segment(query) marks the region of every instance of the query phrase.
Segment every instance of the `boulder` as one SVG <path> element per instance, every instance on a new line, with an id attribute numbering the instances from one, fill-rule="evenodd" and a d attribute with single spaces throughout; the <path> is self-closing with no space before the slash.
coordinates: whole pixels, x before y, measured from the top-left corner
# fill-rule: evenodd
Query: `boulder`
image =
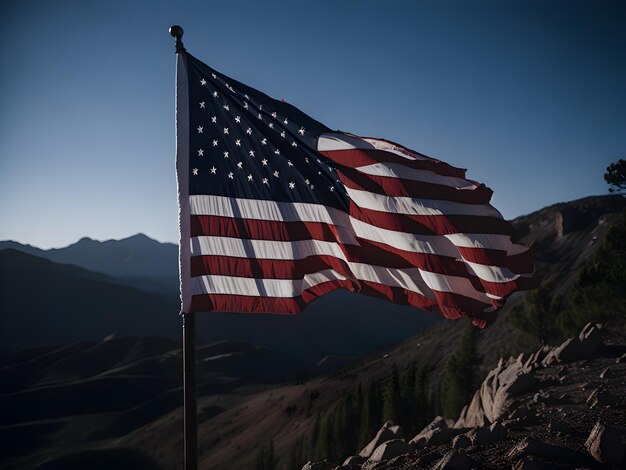
<path id="1" fill-rule="evenodd" d="M 591 393 L 586 402 L 589 406 L 592 409 L 599 406 L 603 407 L 604 406 L 616 405 L 621 401 L 619 397 L 615 396 L 608 392 L 600 388 L 597 388 Z"/>
<path id="2" fill-rule="evenodd" d="M 502 439 L 507 435 L 507 432 L 499 420 L 490 426 L 477 427 L 473 429 L 466 434 L 473 446 L 479 446 L 491 444 Z"/>
<path id="3" fill-rule="evenodd" d="M 502 416 L 512 403 L 513 397 L 532 390 L 538 382 L 530 367 L 526 366 L 519 360 L 512 360 L 506 364 L 501 360 L 496 368 L 491 370 L 481 385 L 480 390 L 476 392 L 469 406 L 463 410 L 454 427 L 472 427 L 481 426 L 492 423 Z"/>
<path id="4" fill-rule="evenodd" d="M 342 466 L 358 465 L 359 466 L 363 464 L 367 459 L 367 458 L 360 456 L 356 455 L 358 456 L 351 456 L 346 459 L 343 463 Z"/>
<path id="5" fill-rule="evenodd" d="M 550 430 L 558 435 L 570 435 L 576 432 L 568 425 L 562 421 L 553 417 L 549 422 L 548 426 Z"/>
<path id="6" fill-rule="evenodd" d="M 546 443 L 538 439 L 532 438 L 525 438 L 508 451 L 507 456 L 509 460 L 515 460 L 523 458 L 527 456 L 533 456 L 560 461 L 572 463 L 580 463 L 584 461 L 584 455 L 566 448 Z"/>
<path id="7" fill-rule="evenodd" d="M 601 372 L 599 376 L 601 379 L 605 379 L 614 377 L 615 375 L 612 370 L 611 368 L 607 367 Z"/>
<path id="8" fill-rule="evenodd" d="M 605 425 L 600 422 L 597 422 L 585 443 L 585 447 L 592 456 L 599 462 L 607 464 L 619 465 L 625 463 L 624 456 L 625 448 L 619 432 L 615 429 Z"/>
<path id="9" fill-rule="evenodd" d="M 453 427 L 456 428 L 469 428 L 477 426 L 482 426 L 487 423 L 482 405 L 481 396 L 481 390 L 477 390 L 474 395 L 469 405 L 464 406 L 456 422 Z"/>
<path id="10" fill-rule="evenodd" d="M 581 331 L 577 338 L 570 338 L 552 350 L 543 360 L 543 364 L 547 366 L 556 363 L 565 363 L 592 357 L 603 345 L 602 335 L 600 331 L 599 325 L 593 325 L 589 322 Z"/>
<path id="11" fill-rule="evenodd" d="M 457 449 L 465 449 L 471 446 L 472 445 L 472 441 L 468 434 L 466 433 L 467 434 L 462 434 L 455 437 L 452 442 L 452 448 Z"/>
<path id="12" fill-rule="evenodd" d="M 460 428 L 454 428 L 448 427 L 448 423 L 442 416 L 438 416 L 428 425 L 410 441 L 410 444 L 414 445 L 417 450 L 429 446 L 436 446 L 450 442 L 455 436 L 465 431 Z"/>
<path id="13" fill-rule="evenodd" d="M 543 462 L 538 460 L 531 457 L 527 457 L 519 461 L 513 466 L 513 470 L 562 470 L 565 468 L 560 465 L 554 465 Z"/>
<path id="14" fill-rule="evenodd" d="M 453 449 L 443 456 L 443 457 L 434 467 L 435 470 L 469 470 L 476 467 L 477 463 L 463 451 Z"/>
<path id="15" fill-rule="evenodd" d="M 376 448 L 369 459 L 369 461 L 378 462 L 390 459 L 401 455 L 416 452 L 413 446 L 407 443 L 402 439 L 394 439 L 385 442 Z"/>
<path id="16" fill-rule="evenodd" d="M 362 457 L 369 458 L 377 447 L 378 447 L 383 443 L 390 440 L 395 439 L 403 438 L 403 431 L 400 426 L 394 425 L 393 421 L 387 421 L 383 425 L 374 438 L 358 455 Z"/>
<path id="17" fill-rule="evenodd" d="M 324 460 L 322 461 L 314 462 L 308 461 L 302 468 L 302 470 L 331 470 L 335 468 L 335 465 L 328 461 L 328 460 Z"/>

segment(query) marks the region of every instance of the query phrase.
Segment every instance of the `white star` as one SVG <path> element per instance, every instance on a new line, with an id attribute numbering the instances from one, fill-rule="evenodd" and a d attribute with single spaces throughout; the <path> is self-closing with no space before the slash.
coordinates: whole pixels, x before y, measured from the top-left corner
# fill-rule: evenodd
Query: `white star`
<path id="1" fill-rule="evenodd" d="M 206 81 L 204 78 L 200 80 L 200 84 L 204 86 L 205 84 L 206 86 Z"/>
<path id="2" fill-rule="evenodd" d="M 203 127 L 199 126 L 197 129 L 199 134 L 202 134 L 203 132 Z"/>
<path id="3" fill-rule="evenodd" d="M 250 150 L 249 153 L 249 155 L 253 157 L 255 156 L 255 152 L 254 150 Z"/>
<path id="4" fill-rule="evenodd" d="M 222 106 L 224 107 L 223 108 L 228 111 L 229 111 L 229 105 L 227 104 Z"/>
<path id="5" fill-rule="evenodd" d="M 246 102 L 244 102 L 244 109 L 248 109 L 248 103 Z"/>
<path id="6" fill-rule="evenodd" d="M 279 177 L 279 173 L 278 171 L 274 171 L 273 176 L 278 178 Z"/>
<path id="7" fill-rule="evenodd" d="M 212 143 L 214 147 L 217 146 L 218 146 L 218 142 L 217 140 L 213 140 Z"/>
<path id="8" fill-rule="evenodd" d="M 197 176 L 198 174 L 198 168 L 193 168 L 192 172 L 194 176 Z"/>
<path id="9" fill-rule="evenodd" d="M 309 160 L 306 156 L 305 158 L 305 162 L 308 163 L 309 163 Z"/>
<path id="10" fill-rule="evenodd" d="M 262 119 L 262 115 L 260 112 L 258 115 L 258 119 Z"/>
<path id="11" fill-rule="evenodd" d="M 272 115 L 272 117 L 276 118 L 277 117 L 277 113 L 275 112 L 274 112 L 270 115 Z"/>
<path id="12" fill-rule="evenodd" d="M 229 153 L 230 152 L 226 151 L 224 153 L 224 158 L 229 158 Z"/>
<path id="13" fill-rule="evenodd" d="M 241 120 L 240 116 L 236 116 L 235 121 L 238 123 L 240 123 Z"/>
<path id="14" fill-rule="evenodd" d="M 247 176 L 248 181 L 251 182 L 253 180 L 253 176 L 254 175 L 250 174 Z"/>
<path id="15" fill-rule="evenodd" d="M 229 128 L 224 128 L 223 131 L 224 134 L 229 134 Z"/>
<path id="16" fill-rule="evenodd" d="M 269 124 L 269 128 L 272 129 L 273 129 L 274 126 L 273 123 L 270 122 Z"/>
<path id="17" fill-rule="evenodd" d="M 213 79 L 216 79 L 217 78 L 216 74 L 213 73 L 211 74 Z"/>
<path id="18" fill-rule="evenodd" d="M 230 179 L 234 179 L 233 174 L 233 172 L 229 172 L 228 174 L 228 178 Z"/>
<path id="19" fill-rule="evenodd" d="M 241 146 L 241 143 L 239 139 L 238 138 L 235 142 L 236 147 L 237 146 Z"/>
<path id="20" fill-rule="evenodd" d="M 243 168 L 243 164 L 242 162 L 238 162 L 237 165 L 238 169 L 242 169 Z"/>
<path id="21" fill-rule="evenodd" d="M 211 119 L 212 123 L 216 123 L 217 119 L 217 118 L 216 116 L 212 116 Z"/>
<path id="22" fill-rule="evenodd" d="M 203 156 L 203 154 L 204 150 L 202 149 L 198 149 L 198 156 Z"/>
<path id="23" fill-rule="evenodd" d="M 263 105 L 262 104 L 259 106 L 259 110 L 262 110 L 263 109 Z"/>
<path id="24" fill-rule="evenodd" d="M 334 190 L 334 186 L 330 186 L 329 188 L 332 193 Z"/>
<path id="25" fill-rule="evenodd" d="M 262 162 L 263 166 L 267 166 L 268 159 L 267 161 L 267 159 L 263 159 Z"/>
<path id="26" fill-rule="evenodd" d="M 205 107 L 205 103 L 204 101 L 199 103 L 201 109 L 204 109 Z"/>
<path id="27" fill-rule="evenodd" d="M 283 121 L 286 126 L 288 124 L 288 120 L 286 117 L 284 121 Z"/>
<path id="28" fill-rule="evenodd" d="M 268 178 L 263 178 L 262 181 L 263 184 L 269 185 L 268 180 Z"/>
<path id="29" fill-rule="evenodd" d="M 219 92 L 215 91 L 214 90 L 213 95 L 216 99 L 218 97 L 218 93 Z"/>
<path id="30" fill-rule="evenodd" d="M 312 183 L 310 186 L 310 189 L 314 189 L 314 185 Z"/>
<path id="31" fill-rule="evenodd" d="M 265 137 L 264 140 L 263 138 L 261 142 L 262 144 L 263 145 L 267 145 L 267 141 Z"/>
<path id="32" fill-rule="evenodd" d="M 283 130 L 280 135 L 281 135 L 282 138 L 285 138 L 285 131 Z"/>
<path id="33" fill-rule="evenodd" d="M 299 134 L 303 136 L 305 132 L 305 128 L 303 127 L 301 127 L 298 131 Z"/>
<path id="34" fill-rule="evenodd" d="M 274 152 L 275 154 L 280 155 L 280 152 L 277 148 Z"/>
<path id="35" fill-rule="evenodd" d="M 293 147 L 297 147 L 297 144 L 294 140 L 291 145 Z"/>
<path id="36" fill-rule="evenodd" d="M 290 189 L 294 189 L 295 187 L 295 183 L 293 182 L 289 182 L 289 187 Z"/>
<path id="37" fill-rule="evenodd" d="M 249 99 L 249 96 L 246 94 L 244 94 L 244 97 L 247 99 Z"/>
<path id="38" fill-rule="evenodd" d="M 309 183 L 311 182 L 307 179 L 305 179 L 306 186 L 307 185 L 311 184 Z"/>
<path id="39" fill-rule="evenodd" d="M 248 128 L 246 131 L 247 134 L 250 135 L 252 134 L 252 132 L 251 128 Z"/>
<path id="40" fill-rule="evenodd" d="M 289 159 L 288 162 L 288 166 L 293 166 L 293 164 Z"/>
<path id="41" fill-rule="evenodd" d="M 212 174 L 216 174 L 217 170 L 217 168 L 213 166 L 210 170 Z"/>

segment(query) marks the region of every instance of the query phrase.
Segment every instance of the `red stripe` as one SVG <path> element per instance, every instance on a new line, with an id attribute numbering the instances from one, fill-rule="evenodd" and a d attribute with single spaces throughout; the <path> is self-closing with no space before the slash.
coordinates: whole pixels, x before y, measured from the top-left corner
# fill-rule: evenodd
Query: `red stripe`
<path id="1" fill-rule="evenodd" d="M 431 171 L 440 175 L 461 178 L 465 179 L 465 170 L 454 167 L 446 163 L 432 159 L 426 160 L 414 160 L 402 157 L 396 154 L 382 150 L 376 149 L 348 149 L 346 150 L 337 150 L 321 151 L 320 153 L 340 165 L 354 168 L 367 165 L 381 163 L 396 163 L 401 164 L 409 168 Z"/>
<path id="2" fill-rule="evenodd" d="M 349 281 L 336 280 L 317 285 L 307 290 L 297 297 L 263 297 L 220 294 L 204 294 L 192 296 L 191 312 L 210 311 L 254 313 L 294 314 L 303 310 L 307 304 L 321 296 L 337 289 L 343 288 L 352 292 L 356 292 L 355 286 Z M 413 292 L 368 281 L 361 284 L 360 293 L 390 301 L 398 304 L 409 305 L 435 313 L 441 313 L 448 318 L 458 318 L 462 316 L 469 316 L 481 318 L 490 315 L 482 313 L 489 305 L 457 294 L 434 291 L 438 303 Z"/>
<path id="3" fill-rule="evenodd" d="M 351 189 L 361 190 L 383 195 L 395 197 L 412 197 L 425 199 L 444 200 L 467 204 L 489 204 L 493 191 L 481 184 L 474 189 L 459 189 L 454 187 L 431 183 L 398 178 L 361 173 L 356 169 L 340 167 L 337 172 L 340 179 L 344 185 Z"/>
<path id="4" fill-rule="evenodd" d="M 462 233 L 512 235 L 512 227 L 510 223 L 500 218 L 484 216 L 456 215 L 413 215 L 389 213 L 371 209 L 361 208 L 351 201 L 350 206 L 350 214 L 357 219 L 372 225 L 389 230 L 422 235 L 436 234 L 440 235 Z"/>
<path id="5" fill-rule="evenodd" d="M 191 215 L 191 236 L 217 236 L 264 240 L 285 241 L 294 241 L 311 239 L 315 240 L 336 242 L 339 238 L 336 225 L 319 222 L 304 222 L 300 221 L 284 222 L 215 216 L 197 215 Z"/>

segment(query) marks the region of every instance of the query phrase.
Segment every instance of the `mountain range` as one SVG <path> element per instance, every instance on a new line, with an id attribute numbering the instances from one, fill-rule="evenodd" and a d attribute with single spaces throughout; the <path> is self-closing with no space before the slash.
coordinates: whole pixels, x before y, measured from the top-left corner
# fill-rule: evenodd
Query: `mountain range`
<path id="1" fill-rule="evenodd" d="M 82 340 L 97 340 L 109 335 L 154 335 L 176 338 L 180 337 L 179 303 L 177 265 L 178 247 L 170 243 L 161 243 L 140 234 L 121 240 L 97 241 L 85 238 L 65 248 L 44 250 L 12 241 L 0 241 L 0 342 L 4 348 L 46 345 Z M 197 315 L 198 344 L 227 340 L 239 341 L 262 345 L 315 363 L 326 356 L 356 356 L 376 350 L 403 339 L 439 320 L 437 316 L 422 313 L 411 307 L 393 305 L 381 300 L 363 297 L 344 291 L 337 291 L 314 302 L 301 315 L 289 316 L 264 314 L 254 315 L 214 312 Z"/>

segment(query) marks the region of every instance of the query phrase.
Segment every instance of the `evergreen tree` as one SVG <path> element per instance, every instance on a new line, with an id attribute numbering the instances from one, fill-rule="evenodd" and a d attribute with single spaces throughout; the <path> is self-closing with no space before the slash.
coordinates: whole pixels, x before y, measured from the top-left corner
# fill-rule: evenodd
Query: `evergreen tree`
<path id="1" fill-rule="evenodd" d="M 542 285 L 541 287 L 527 294 L 525 298 L 524 303 L 515 307 L 512 312 L 511 319 L 514 325 L 520 332 L 517 339 L 519 346 L 526 350 L 532 350 L 539 346 L 561 339 L 562 334 L 556 320 L 564 308 L 563 297 L 554 297 L 552 293 L 553 289 L 550 285 Z"/>
<path id="2" fill-rule="evenodd" d="M 275 470 L 277 465 L 277 460 L 274 453 L 273 440 L 270 440 L 268 444 L 264 445 L 259 451 L 255 459 L 255 470 Z"/>
<path id="3" fill-rule="evenodd" d="M 360 422 L 360 429 L 357 448 L 361 449 L 369 443 L 380 426 L 380 417 L 379 419 L 380 406 L 379 391 L 378 393 L 379 384 L 377 381 L 373 381 L 368 387 L 365 393 L 363 400 Z"/>
<path id="4" fill-rule="evenodd" d="M 400 387 L 401 409 L 402 423 L 405 428 L 415 422 L 418 407 L 416 392 L 416 370 L 415 363 L 411 363 L 404 372 L 402 378 Z"/>
<path id="5" fill-rule="evenodd" d="M 444 391 L 442 399 L 443 415 L 447 418 L 456 418 L 464 405 L 469 401 L 475 389 L 474 378 L 474 365 L 476 361 L 475 338 L 476 330 L 472 325 L 468 323 L 460 338 L 458 345 L 453 354 L 449 357 L 445 367 L 444 378 Z"/>
<path id="6" fill-rule="evenodd" d="M 386 386 L 383 397 L 382 421 L 392 420 L 398 422 L 401 417 L 401 403 L 399 379 L 397 367 L 394 364 L 394 367 L 392 375 Z"/>

